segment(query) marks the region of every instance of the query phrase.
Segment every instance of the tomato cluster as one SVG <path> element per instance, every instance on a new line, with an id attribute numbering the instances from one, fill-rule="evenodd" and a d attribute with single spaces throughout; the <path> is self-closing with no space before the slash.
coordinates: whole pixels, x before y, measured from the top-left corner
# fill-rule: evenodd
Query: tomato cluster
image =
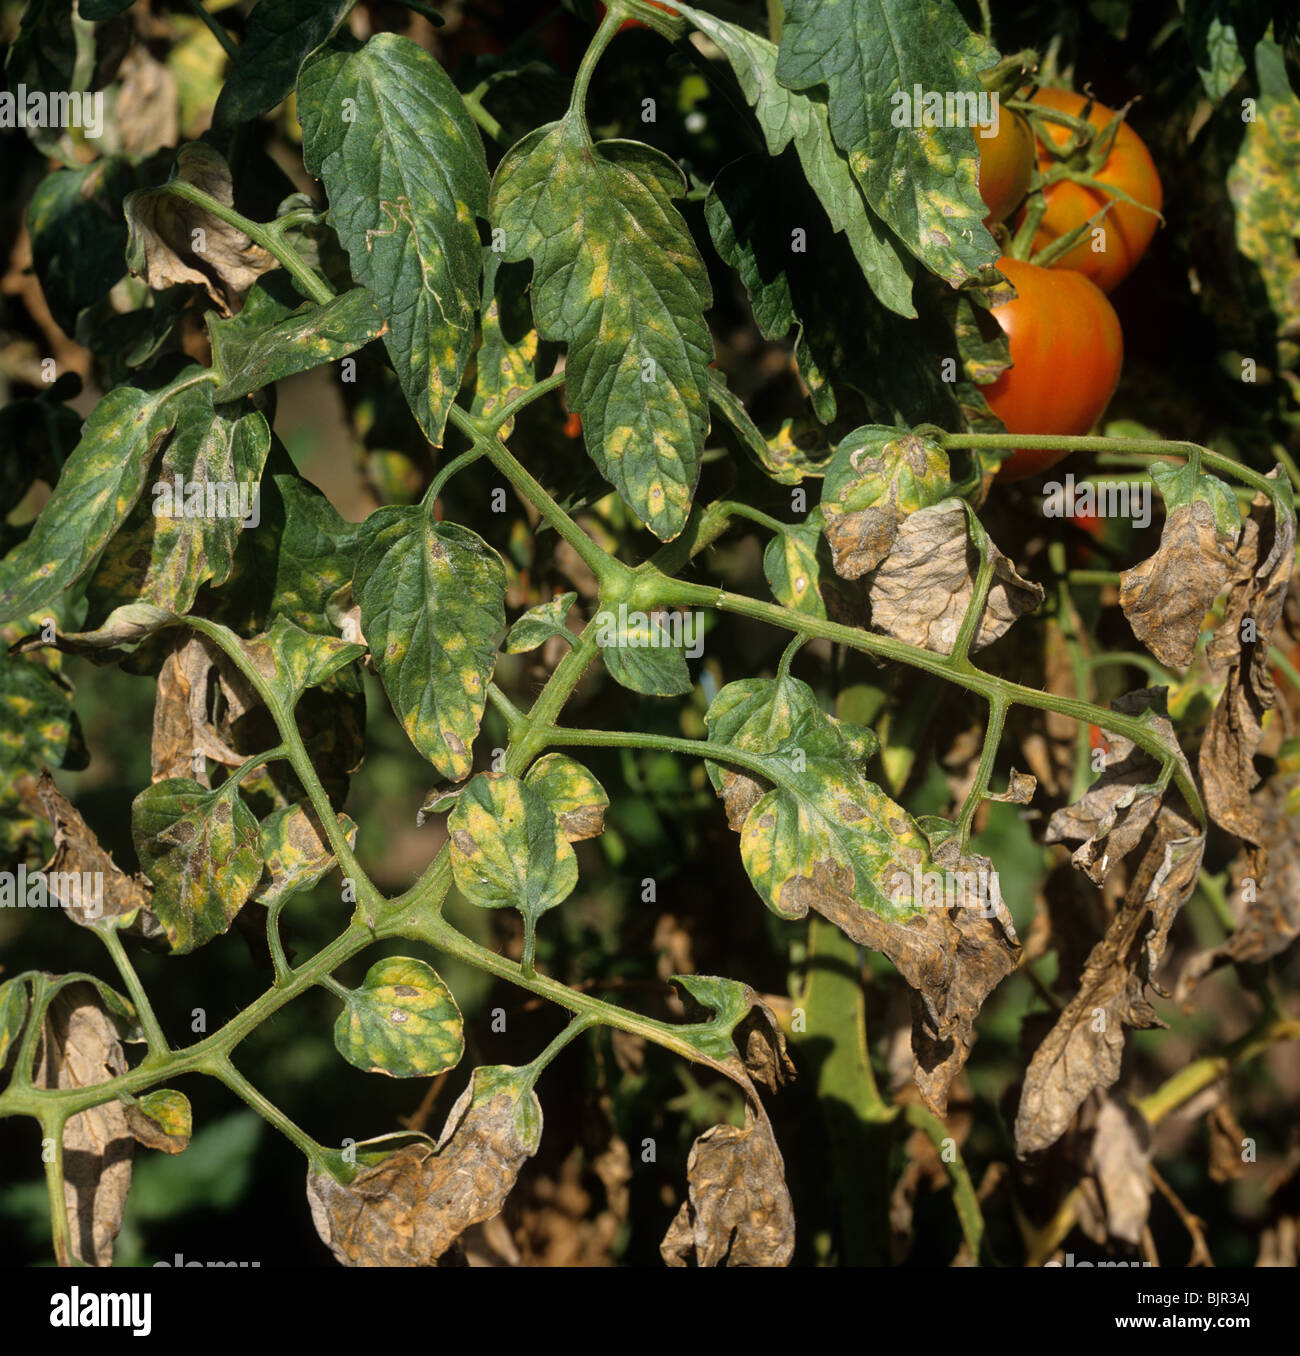
<path id="1" fill-rule="evenodd" d="M 1043 210 L 1033 238 L 1032 251 L 1044 250 L 1109 209 L 1073 246 L 1046 266 L 1004 256 L 997 266 L 1018 291 L 1016 299 L 994 306 L 993 313 L 1007 336 L 1013 365 L 984 391 L 989 404 L 1011 433 L 1062 435 L 1087 433 L 1102 416 L 1117 385 L 1124 351 L 1120 323 L 1105 294 L 1118 285 L 1139 261 L 1153 236 L 1162 200 L 1160 179 L 1148 150 L 1126 121 L 1100 142 L 1105 156 L 1087 170 L 1092 185 L 1064 180 L 1042 186 Z M 1069 155 L 1072 130 L 1063 124 L 1042 119 L 1037 143 L 1020 113 L 1003 114 L 996 136 L 980 139 L 980 193 L 990 212 L 985 224 L 1005 221 L 1019 207 L 1015 222 L 1023 223 L 1035 161 L 1043 175 L 1055 164 L 1054 149 Z M 1032 97 L 1033 104 L 1087 121 L 1100 134 L 1113 122 L 1115 112 L 1069 90 L 1039 88 Z M 998 477 L 1004 481 L 1024 478 L 1052 466 L 1068 453 L 1020 448 L 1001 464 Z M 1124 201 L 1102 187 L 1109 186 L 1134 201 Z"/>

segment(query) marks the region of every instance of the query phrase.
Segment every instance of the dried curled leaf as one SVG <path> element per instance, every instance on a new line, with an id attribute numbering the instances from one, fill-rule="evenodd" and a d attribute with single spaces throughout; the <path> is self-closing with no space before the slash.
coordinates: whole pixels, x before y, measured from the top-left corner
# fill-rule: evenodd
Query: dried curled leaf
<path id="1" fill-rule="evenodd" d="M 698 975 L 674 975 L 672 981 L 683 989 L 697 1005 L 715 1014 L 710 1024 L 716 1040 L 716 1054 L 725 1061 L 734 1061 L 738 1050 L 745 1074 L 775 1093 L 795 1076 L 795 1067 L 787 1051 L 785 1036 L 771 1008 L 749 985 L 722 977 Z"/>
<path id="2" fill-rule="evenodd" d="M 1138 1114 L 1108 1095 L 1102 1103 L 1094 1129 L 1090 1153 L 1090 1165 L 1097 1179 L 1105 1205 L 1108 1231 L 1111 1236 L 1133 1245 L 1139 1244 L 1149 1216 L 1151 1184 L 1147 1168 L 1149 1155 L 1148 1130 Z"/>
<path id="3" fill-rule="evenodd" d="M 115 1099 L 71 1116 L 64 1127 L 62 1143 L 65 1200 L 72 1256 L 89 1266 L 112 1266 L 114 1242 L 121 1228 L 130 1183 L 134 1142 L 124 1109 Z M 84 1088 L 125 1073 L 128 1068 L 116 1027 L 103 1008 L 99 994 L 90 983 L 76 982 L 60 988 L 47 1008 L 33 1073 L 33 1086 L 51 1089 Z"/>
<path id="4" fill-rule="evenodd" d="M 1136 636 L 1162 664 L 1181 669 L 1192 664 L 1205 616 L 1228 580 L 1239 520 L 1235 500 L 1227 487 L 1207 476 L 1201 479 L 1214 482 L 1184 489 L 1183 482 L 1190 468 L 1175 472 L 1159 467 L 1167 514 L 1157 553 L 1121 575 L 1120 604 Z"/>
<path id="5" fill-rule="evenodd" d="M 1017 1151 L 1021 1158 L 1047 1147 L 1059 1138 L 1090 1091 L 1112 1087 L 1119 1075 L 1124 1042 L 1123 1026 L 1142 1028 L 1164 1025 L 1145 996 L 1146 985 L 1154 982 L 1174 917 L 1195 888 L 1205 844 L 1204 836 L 1179 796 L 1170 793 L 1149 820 L 1149 831 L 1142 839 L 1143 851 L 1125 894 L 1105 932 L 1088 957 L 1078 989 L 1036 1051 L 1025 1075 L 1015 1129 Z"/>
<path id="6" fill-rule="evenodd" d="M 794 1249 L 794 1214 L 784 1175 L 784 1164 L 767 1117 L 761 1106 L 747 1104 L 745 1126 L 716 1125 L 697 1138 L 688 1158 L 688 1198 L 681 1206 L 659 1249 L 669 1267 L 685 1267 L 693 1260 L 697 1266 L 786 1266 Z"/>
<path id="7" fill-rule="evenodd" d="M 192 1112 L 187 1098 L 182 1093 L 168 1089 L 160 1089 L 143 1096 L 135 1103 L 125 1108 L 128 1127 L 134 1138 L 144 1146 L 172 1155 L 181 1153 L 188 1147 L 192 1133 Z"/>
<path id="8" fill-rule="evenodd" d="M 77 810 L 60 794 L 48 770 L 42 771 L 35 792 L 54 833 L 55 852 L 43 870 L 51 894 L 64 908 L 69 917 L 83 926 L 91 926 L 106 918 L 116 920 L 115 925 L 147 938 L 159 934 L 162 926 L 150 907 L 152 893 L 143 877 L 126 875 L 103 849 Z M 87 881 L 96 882 L 88 892 Z"/>
<path id="9" fill-rule="evenodd" d="M 893 550 L 900 526 L 911 513 L 940 503 L 951 489 L 949 460 L 945 451 L 931 439 L 885 426 L 867 426 L 853 431 L 840 442 L 828 467 L 821 500 L 825 535 L 831 547 L 835 571 L 844 578 L 855 579 L 878 567 Z"/>
<path id="10" fill-rule="evenodd" d="M 953 499 L 912 513 L 900 526 L 887 559 L 870 577 L 869 588 L 873 627 L 899 640 L 946 655 L 951 653 L 973 594 L 980 563 L 980 552 L 969 535 L 966 505 Z M 987 600 L 972 640 L 972 650 L 979 650 L 1001 637 L 1019 617 L 1037 608 L 1045 596 L 1041 586 L 1023 579 L 1012 564 L 990 540 L 987 551 L 993 563 L 993 577 Z"/>
<path id="11" fill-rule="evenodd" d="M 275 258 L 236 227 L 220 220 L 201 207 L 177 196 L 163 187 L 129 193 L 122 204 L 131 230 L 126 257 L 130 270 L 159 292 L 178 283 L 196 283 L 203 286 L 224 316 L 238 310 L 257 277 L 277 265 Z M 234 204 L 231 171 L 219 151 L 203 142 L 191 142 L 178 150 L 171 177 L 190 184 L 231 208 Z"/>
<path id="12" fill-rule="evenodd" d="M 1296 516 L 1290 510 L 1279 519 L 1271 499 L 1261 494 L 1256 497 L 1238 543 L 1224 618 L 1208 650 L 1211 665 L 1228 669 L 1225 689 L 1212 715 L 1201 745 L 1198 762 L 1207 811 L 1216 823 L 1253 845 L 1251 872 L 1259 880 L 1265 868 L 1263 846 L 1264 824 L 1249 795 L 1260 779 L 1252 761 L 1262 737 L 1264 714 L 1276 704 L 1276 694 L 1267 659 L 1270 638 L 1279 622 L 1294 561 Z"/>
<path id="13" fill-rule="evenodd" d="M 433 1266 L 466 1229 L 499 1213 L 524 1161 L 537 1151 L 542 1129 L 542 1112 L 525 1071 L 502 1066 L 476 1068 L 470 1084 L 450 1113 L 436 1149 L 427 1142 L 412 1143 L 380 1157 L 358 1146 L 358 1158 L 367 1162 L 347 1183 L 325 1171 L 312 1169 L 307 1178 L 307 1194 L 316 1231 L 343 1266 Z"/>

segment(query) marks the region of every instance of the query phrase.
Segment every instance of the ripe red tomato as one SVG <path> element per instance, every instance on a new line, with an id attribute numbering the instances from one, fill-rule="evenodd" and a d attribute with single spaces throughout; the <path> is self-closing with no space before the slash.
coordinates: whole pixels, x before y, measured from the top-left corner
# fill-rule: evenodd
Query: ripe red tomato
<path id="1" fill-rule="evenodd" d="M 1123 346 L 1120 322 L 1107 298 L 1083 274 L 1063 269 L 1050 269 L 1004 257 L 997 266 L 1018 291 L 1017 299 L 994 307 L 992 313 L 1008 337 L 1013 366 L 983 390 L 986 400 L 1011 433 L 1067 435 L 1086 434 L 1101 417 L 1116 387 L 1122 366 Z M 1001 464 L 998 474 L 1002 481 L 1021 479 L 1054 465 L 1068 453 L 1020 448 Z"/>
<path id="2" fill-rule="evenodd" d="M 1025 197 L 1033 173 L 1035 154 L 1035 141 L 1027 120 L 1019 113 L 1003 111 L 999 115 L 996 135 L 987 138 L 981 135 L 982 128 L 976 128 L 976 143 L 979 154 L 979 192 L 990 213 L 983 224 L 1004 221 Z"/>
<path id="3" fill-rule="evenodd" d="M 1158 223 L 1155 215 L 1123 201 L 1117 201 L 1099 224 L 1104 231 L 1104 249 L 1094 252 L 1092 239 L 1087 235 L 1052 267 L 1077 270 L 1108 293 L 1124 279 L 1145 253 Z M 1163 201 L 1161 181 L 1151 156 L 1138 134 L 1125 122 L 1121 123 L 1106 161 L 1093 176 L 1100 182 L 1114 185 L 1140 203 L 1159 211 Z M 1045 189 L 1047 209 L 1032 244 L 1036 252 L 1095 216 L 1114 195 L 1066 181 Z M 1081 116 L 1087 100 L 1083 95 L 1062 89 L 1042 88 L 1034 96 L 1034 102 L 1073 116 Z M 1113 110 L 1095 102 L 1087 120 L 1100 131 L 1114 117 Z M 1072 133 L 1063 125 L 1041 123 L 1056 146 L 1064 145 Z M 1051 164 L 1049 153 L 1040 140 L 1039 164 L 1045 171 Z"/>
<path id="4" fill-rule="evenodd" d="M 628 19 L 620 24 L 617 32 L 621 33 L 635 29 L 647 27 L 641 21 L 634 19 Z M 668 4 L 660 3 L 660 0 L 648 0 L 654 7 L 676 17 L 677 11 Z M 598 8 L 603 19 L 606 10 L 606 6 L 598 1 Z"/>

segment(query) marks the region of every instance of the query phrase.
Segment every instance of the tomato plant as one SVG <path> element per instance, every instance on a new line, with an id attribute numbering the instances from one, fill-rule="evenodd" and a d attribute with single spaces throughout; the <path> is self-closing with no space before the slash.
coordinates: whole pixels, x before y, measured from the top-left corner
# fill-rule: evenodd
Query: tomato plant
<path id="1" fill-rule="evenodd" d="M 83 1286 L 36 1264 L 308 1266 L 949 1266 L 1015 1266 L 1294 1262 L 1297 974 L 1300 779 L 1295 527 L 1300 391 L 1294 28 L 1234 6 L 863 0 L 582 1 L 1 1 L 4 267 L 0 307 L 0 1249 L 54 1292 L 96 1318 L 151 1285 Z M 1035 219 L 1058 224 L 1073 157 L 1035 175 L 1017 94 L 1047 79 L 1133 91 L 1169 189 L 1168 234 L 1112 305 L 1081 270 L 1029 261 Z M 348 1304 L 317 1281 L 284 1322 L 331 1330 Z M 247 1327 L 248 1305 L 206 1303 L 189 1321 Z M 1140 253 L 1117 207 L 1109 239 Z M 999 92 L 999 138 L 978 136 Z"/>
<path id="2" fill-rule="evenodd" d="M 1123 335 L 1113 307 L 1093 283 L 1077 271 L 1050 269 L 1003 257 L 997 266 L 1017 290 L 1017 298 L 993 307 L 993 314 L 1008 339 L 1012 364 L 984 393 L 990 407 L 1011 433 L 1083 434 L 1090 430 L 1103 415 L 1119 379 L 1123 358 Z M 1067 452 L 1018 449 L 998 469 L 1003 482 L 1030 476 L 1059 462 Z"/>
<path id="3" fill-rule="evenodd" d="M 1092 184 L 1065 181 L 1049 185 L 1044 192 L 1046 207 L 1034 237 L 1034 249 L 1043 249 L 1094 219 L 1109 203 L 1109 209 L 1097 224 L 1095 241 L 1091 232 L 1053 262 L 1056 267 L 1077 270 L 1108 294 L 1134 269 L 1146 251 L 1157 227 L 1164 196 L 1159 175 L 1147 146 L 1126 120 L 1120 122 L 1100 164 L 1088 171 Z M 1099 133 L 1105 131 L 1116 116 L 1114 111 L 1073 91 L 1045 86 L 1033 93 L 1034 104 L 1085 119 Z M 1069 126 L 1044 120 L 1040 122 L 1039 169 L 1045 172 L 1056 162 L 1043 137 L 1056 148 L 1076 144 Z M 1119 198 L 1107 189 L 1121 190 L 1129 200 Z"/>

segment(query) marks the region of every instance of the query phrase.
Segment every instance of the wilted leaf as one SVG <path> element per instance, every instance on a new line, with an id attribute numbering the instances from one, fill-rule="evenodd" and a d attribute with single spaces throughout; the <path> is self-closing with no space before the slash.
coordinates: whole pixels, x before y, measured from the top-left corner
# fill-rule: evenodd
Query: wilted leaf
<path id="1" fill-rule="evenodd" d="M 849 433 L 839 444 L 826 470 L 821 502 L 827 540 L 832 548 L 835 570 L 844 578 L 855 579 L 878 567 L 892 551 L 900 524 L 911 514 L 941 502 L 951 490 L 949 459 L 943 449 L 928 438 L 884 426 L 866 426 Z"/>
<path id="2" fill-rule="evenodd" d="M 309 888 L 318 882 L 335 863 L 331 848 L 321 832 L 314 814 L 300 803 L 274 810 L 260 825 L 261 854 L 270 880 L 259 884 L 251 897 L 268 908 L 286 896 Z M 357 825 L 345 814 L 339 814 L 338 820 L 350 845 L 356 845 Z"/>
<path id="3" fill-rule="evenodd" d="M 686 991 L 695 1002 L 715 1014 L 709 1025 L 716 1040 L 715 1056 L 723 1060 L 734 1059 L 737 1051 L 748 1076 L 774 1092 L 795 1078 L 795 1067 L 787 1051 L 785 1036 L 772 1010 L 752 988 L 738 981 L 715 976 L 675 975 L 672 981 Z"/>
<path id="4" fill-rule="evenodd" d="M 452 523 L 434 523 L 431 514 L 421 507 L 389 507 L 373 513 L 365 522 L 357 548 L 354 589 L 374 663 L 396 714 L 418 751 L 445 777 L 462 781 L 472 768 L 471 746 L 477 734 L 496 657 L 496 638 L 504 626 L 505 569 L 500 557 L 476 533 Z"/>
<path id="5" fill-rule="evenodd" d="M 984 92 L 977 73 L 997 60 L 992 48 L 969 29 L 951 0 L 860 0 L 856 3 L 822 5 L 819 0 L 788 0 L 775 75 L 786 89 L 818 93 L 825 86 L 830 131 L 872 208 L 926 266 L 956 288 L 996 261 L 997 247 L 982 223 L 987 213 L 977 188 L 978 150 L 971 126 L 947 118 L 934 125 L 897 127 L 895 92 L 943 91 L 973 99 Z"/>
<path id="6" fill-rule="evenodd" d="M 1113 1237 L 1135 1246 L 1140 1244 L 1149 1215 L 1151 1184 L 1147 1168 L 1149 1149 L 1145 1143 L 1147 1134 L 1139 1116 L 1108 1095 L 1103 1099 L 1094 1129 L 1090 1153 L 1090 1165 L 1099 1183 L 1106 1210 L 1108 1232 Z"/>
<path id="7" fill-rule="evenodd" d="M 681 1206 L 659 1249 L 668 1266 L 683 1267 L 693 1262 L 699 1266 L 787 1266 L 794 1250 L 794 1213 L 784 1175 L 784 1163 L 764 1110 L 747 1104 L 745 1126 L 716 1125 L 697 1138 L 688 1157 L 688 1198 Z"/>
<path id="8" fill-rule="evenodd" d="M 603 832 L 609 797 L 597 779 L 584 767 L 566 755 L 552 752 L 534 763 L 525 776 L 524 783 L 541 794 L 554 815 L 565 838 L 571 843 L 595 837 Z"/>
<path id="9" fill-rule="evenodd" d="M 1169 667 L 1185 668 L 1192 663 L 1205 615 L 1227 582 L 1241 520 L 1232 490 L 1212 476 L 1194 476 L 1190 466 L 1176 470 L 1156 463 L 1151 470 L 1165 500 L 1166 517 L 1157 554 L 1122 574 L 1120 604 L 1136 635 L 1158 660 Z"/>
<path id="10" fill-rule="evenodd" d="M 1293 510 L 1279 520 L 1271 498 L 1258 494 L 1238 542 L 1224 617 L 1207 651 L 1212 667 L 1228 666 L 1226 686 L 1203 737 L 1198 762 L 1206 807 L 1214 822 L 1259 848 L 1264 829 L 1258 810 L 1251 803 L 1250 794 L 1260 778 L 1252 762 L 1262 736 L 1264 714 L 1275 704 L 1276 694 L 1267 659 L 1269 641 L 1280 620 L 1294 560 L 1296 522 Z M 1261 852 L 1255 852 L 1252 873 L 1259 880 L 1265 868 Z"/>
<path id="11" fill-rule="evenodd" d="M 284 615 L 277 615 L 268 633 L 240 643 L 248 657 L 291 709 L 307 689 L 319 686 L 366 653 L 366 646 L 339 637 L 306 631 Z"/>
<path id="12" fill-rule="evenodd" d="M 161 1089 L 146 1094 L 125 1108 L 127 1124 L 132 1136 L 145 1147 L 173 1155 L 181 1153 L 188 1147 L 192 1133 L 192 1113 L 188 1099 L 180 1092 L 168 1089 Z"/>
<path id="13" fill-rule="evenodd" d="M 334 1026 L 334 1045 L 346 1060 L 360 1069 L 401 1078 L 434 1076 L 456 1066 L 464 1053 L 463 1021 L 453 995 L 435 971 L 424 962 L 404 957 L 388 957 L 371 965 L 360 988 L 348 991 L 344 1007 Z"/>
<path id="14" fill-rule="evenodd" d="M 428 440 L 441 447 L 448 410 L 456 395 L 473 345 L 482 269 L 477 217 L 486 217 L 489 179 L 480 135 L 451 79 L 434 58 L 411 40 L 393 33 L 378 33 L 357 52 L 330 46 L 311 58 L 299 73 L 297 110 L 303 127 L 304 161 L 308 172 L 324 180 L 329 200 L 329 220 L 349 256 L 354 276 L 370 293 L 390 328 L 383 338 L 409 404 Z"/>
<path id="15" fill-rule="evenodd" d="M 1015 1130 L 1017 1152 L 1023 1157 L 1052 1145 L 1063 1133 L 1088 1093 L 1109 1088 L 1119 1077 L 1125 1026 L 1144 1028 L 1163 1025 L 1144 993 L 1148 983 L 1154 984 L 1174 917 L 1195 888 L 1206 839 L 1177 795 L 1171 791 L 1155 806 L 1131 799 L 1135 819 L 1113 815 L 1108 795 L 1099 796 L 1086 811 L 1073 806 L 1053 817 L 1053 834 L 1071 838 L 1089 834 L 1090 863 L 1104 837 L 1108 849 L 1096 873 L 1100 874 L 1139 843 L 1143 853 L 1131 869 L 1128 888 L 1106 930 L 1089 955 L 1077 991 L 1035 1053 L 1025 1076 Z M 1133 709 L 1154 699 L 1151 693 L 1130 694 Z M 1140 830 L 1136 820 L 1144 820 L 1148 831 Z"/>
<path id="16" fill-rule="evenodd" d="M 154 886 L 153 907 L 174 954 L 188 953 L 226 931 L 258 883 L 263 871 L 257 820 L 240 798 L 237 782 L 229 781 L 213 792 L 186 778 L 172 778 L 147 787 L 132 803 L 132 835 L 140 861 Z"/>
<path id="17" fill-rule="evenodd" d="M 662 540 L 675 539 L 685 524 L 699 474 L 702 445 L 709 426 L 707 365 L 714 352 L 704 313 L 713 302 L 707 272 L 684 221 L 673 204 L 684 188 L 681 170 L 661 152 L 638 142 L 617 140 L 591 144 L 582 118 L 571 114 L 528 135 L 507 153 L 494 175 L 490 218 L 505 234 L 507 260 L 533 259 L 532 306 L 540 336 L 568 344 L 565 391 L 569 408 L 581 415 L 586 446 L 597 466 L 641 520 Z"/>
<path id="18" fill-rule="evenodd" d="M 572 644 L 575 638 L 565 625 L 565 619 L 577 597 L 576 592 L 567 592 L 546 603 L 532 607 L 516 620 L 508 632 L 505 645 L 506 653 L 513 654 L 524 653 L 536 648 L 554 636 L 560 636 Z"/>
<path id="19" fill-rule="evenodd" d="M 346 1183 L 323 1171 L 309 1171 L 307 1189 L 314 1227 L 340 1263 L 347 1266 L 433 1266 L 468 1226 L 493 1217 L 501 1208 L 525 1160 L 537 1151 L 542 1129 L 542 1109 L 532 1089 L 530 1071 L 494 1066 L 475 1069 L 470 1086 L 452 1109 L 436 1149 L 425 1143 L 413 1143 L 379 1158 L 358 1145 L 358 1159 L 366 1164 Z"/>
<path id="20" fill-rule="evenodd" d="M 753 422 L 741 401 L 728 388 L 722 374 L 710 368 L 710 399 L 735 433 L 744 448 L 772 480 L 784 485 L 795 485 L 805 478 L 823 475 L 830 456 L 823 432 L 815 421 L 808 417 L 784 420 L 776 434 L 769 438 L 764 436 Z"/>
<path id="21" fill-rule="evenodd" d="M 125 928 L 147 938 L 157 935 L 161 926 L 150 908 L 151 894 L 142 878 L 127 876 L 104 850 L 75 807 L 61 795 L 48 771 L 43 770 L 35 791 L 53 831 L 56 852 L 44 869 L 50 892 L 74 921 L 84 926 L 94 926 L 102 920 L 111 920 L 109 925 Z M 86 888 L 87 877 L 99 877 L 88 896 Z"/>
<path id="22" fill-rule="evenodd" d="M 578 876 L 576 856 L 542 790 L 507 774 L 482 773 L 474 777 L 460 795 L 447 822 L 453 878 L 463 896 L 480 908 L 517 908 L 525 923 L 525 966 L 531 965 L 536 919 L 560 903 L 574 890 Z"/>
<path id="23" fill-rule="evenodd" d="M 782 918 L 799 918 L 814 908 L 855 941 L 888 955 L 912 988 L 917 1085 L 930 1108 L 943 1115 L 947 1087 L 964 1063 L 973 1039 L 972 1024 L 986 995 L 1017 963 L 1015 934 L 990 864 L 980 858 L 960 859 L 954 840 L 934 852 L 912 817 L 863 776 L 858 765 L 876 747 L 874 734 L 821 713 L 808 686 L 785 675 L 775 680 L 743 680 L 721 689 L 706 715 L 710 740 L 761 757 L 770 791 L 753 774 L 706 762 L 712 782 L 726 804 L 729 824 L 740 833 L 742 861 L 765 903 Z"/>
<path id="24" fill-rule="evenodd" d="M 114 1242 L 121 1228 L 131 1176 L 133 1142 L 124 1109 L 115 1099 L 72 1116 L 64 1127 L 62 1145 L 65 1199 L 72 1256 L 90 1266 L 111 1266 Z M 34 1087 L 58 1089 L 84 1088 L 125 1073 L 128 1067 L 114 1024 L 106 1015 L 93 985 L 78 982 L 62 986 L 47 1007 L 33 1072 Z"/>
<path id="25" fill-rule="evenodd" d="M 172 193 L 166 187 L 132 192 L 123 200 L 130 233 L 126 259 L 132 274 L 143 278 L 150 288 L 160 291 L 177 284 L 192 283 L 202 285 L 224 316 L 237 311 L 258 276 L 279 265 L 274 256 L 251 240 L 242 230 L 213 216 L 206 209 Z M 228 207 L 235 205 L 230 169 L 221 153 L 205 142 L 190 142 L 178 150 L 170 178 L 188 183 Z"/>
<path id="26" fill-rule="evenodd" d="M 946 655 L 951 653 L 972 596 L 981 558 L 968 530 L 966 505 L 952 499 L 909 515 L 901 525 L 887 559 L 871 576 L 869 592 L 872 626 L 901 641 Z M 1045 596 L 1042 586 L 1022 579 L 1013 565 L 990 540 L 987 550 L 994 567 L 988 597 L 971 642 L 973 652 L 1000 638 L 1019 617 L 1037 608 Z"/>

